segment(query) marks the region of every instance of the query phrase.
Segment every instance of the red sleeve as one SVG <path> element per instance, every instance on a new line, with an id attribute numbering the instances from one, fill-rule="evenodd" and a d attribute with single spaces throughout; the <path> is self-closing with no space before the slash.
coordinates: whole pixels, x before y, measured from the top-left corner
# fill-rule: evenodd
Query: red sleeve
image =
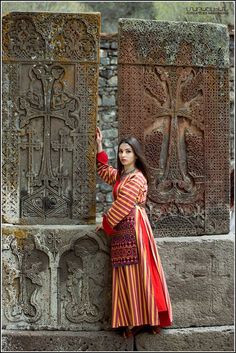
<path id="1" fill-rule="evenodd" d="M 116 181 L 117 173 L 117 169 L 112 167 L 108 165 L 108 157 L 107 153 L 103 150 L 101 152 L 97 153 L 97 172 L 100 178 L 105 182 L 112 186 Z"/>
<path id="2" fill-rule="evenodd" d="M 108 157 L 106 152 L 104 151 L 100 151 L 102 152 L 97 153 L 97 161 L 101 163 L 106 164 L 108 163 Z"/>
<path id="3" fill-rule="evenodd" d="M 102 221 L 104 232 L 105 230 L 106 234 L 110 236 L 117 233 L 117 231 L 112 228 L 110 224 L 109 224 L 107 220 L 107 216 L 105 215 L 103 215 L 103 221 Z"/>

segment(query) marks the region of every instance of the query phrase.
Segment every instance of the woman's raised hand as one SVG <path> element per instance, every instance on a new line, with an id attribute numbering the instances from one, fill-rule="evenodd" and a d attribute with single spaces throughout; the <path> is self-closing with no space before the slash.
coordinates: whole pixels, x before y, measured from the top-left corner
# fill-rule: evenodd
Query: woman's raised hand
<path id="1" fill-rule="evenodd" d="M 96 132 L 96 136 L 97 150 L 98 153 L 102 151 L 102 139 L 103 139 L 101 131 L 97 126 Z"/>

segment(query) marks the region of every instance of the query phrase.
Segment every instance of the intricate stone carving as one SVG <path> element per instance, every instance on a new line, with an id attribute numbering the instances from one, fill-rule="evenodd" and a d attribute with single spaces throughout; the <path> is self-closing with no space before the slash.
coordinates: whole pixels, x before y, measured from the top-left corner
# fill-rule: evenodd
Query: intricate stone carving
<path id="1" fill-rule="evenodd" d="M 185 23 L 174 24 L 155 21 L 121 20 L 119 32 L 120 39 L 119 68 L 119 137 L 135 135 L 143 145 L 150 172 L 148 211 L 154 228 L 158 234 L 164 236 L 222 233 L 229 232 L 229 156 L 227 147 L 229 143 L 229 124 L 228 115 L 229 103 L 227 57 L 227 30 L 216 27 L 214 33 L 213 26 L 192 25 L 185 32 Z M 206 60 L 202 52 L 208 53 L 208 47 L 197 49 L 197 41 L 200 31 L 210 34 L 212 39 L 209 44 L 212 50 Z M 219 37 L 219 42 L 226 41 L 221 51 L 217 50 L 216 33 Z M 128 42 L 132 46 L 125 51 L 125 46 Z M 206 39 L 203 35 L 203 44 Z M 173 40 L 178 38 L 177 43 Z M 211 68 L 206 65 L 215 66 Z"/>
<path id="2" fill-rule="evenodd" d="M 70 294 L 70 299 L 69 297 L 65 307 L 66 317 L 72 322 L 80 322 L 85 321 L 89 322 L 98 321 L 102 316 L 98 309 L 91 301 L 89 294 L 90 290 L 89 285 L 90 278 L 87 275 L 92 258 L 99 250 L 98 245 L 95 241 L 84 238 L 86 239 L 78 240 L 74 247 L 75 251 L 75 255 L 80 258 L 81 266 L 77 267 L 76 264 L 71 261 L 67 260 L 68 271 L 69 273 L 67 283 L 67 290 Z"/>
<path id="3" fill-rule="evenodd" d="M 60 44 L 56 53 L 59 57 L 64 57 L 76 60 L 96 61 L 97 53 L 97 42 L 96 38 L 93 33 L 94 31 L 96 34 L 96 27 L 91 30 L 90 26 L 85 20 L 79 19 L 70 19 L 65 21 L 64 25 L 61 29 L 58 35 L 55 39 Z"/>
<path id="4" fill-rule="evenodd" d="M 49 233 L 46 238 L 46 243 L 48 247 L 53 255 L 54 259 L 55 259 L 59 251 L 59 247 L 62 241 L 61 242 L 61 238 L 59 234 L 54 232 L 49 232 Z"/>
<path id="5" fill-rule="evenodd" d="M 12 115 L 9 116 L 7 106 L 4 112 L 4 132 L 6 159 L 4 170 L 5 181 L 8 188 L 4 194 L 4 203 L 7 221 L 14 216 L 19 222 L 38 223 L 95 223 L 95 145 L 92 141 L 95 133 L 96 123 L 98 75 L 99 20 L 99 14 L 83 14 L 85 15 L 38 13 L 14 13 L 4 17 L 4 60 L 11 60 L 11 64 L 4 63 L 4 72 L 8 83 L 5 87 L 4 98 L 7 102 L 12 102 Z M 19 180 L 13 181 L 19 184 L 13 202 L 14 210 L 9 210 L 8 199 L 10 193 L 10 165 L 7 158 L 10 153 L 17 156 L 11 164 L 15 174 L 19 174 Z"/>
<path id="6" fill-rule="evenodd" d="M 8 29 L 5 34 L 3 41 L 3 46 L 5 54 L 10 57 L 18 59 L 33 59 L 36 55 L 40 59 L 44 59 L 44 56 L 46 48 L 46 43 L 42 35 L 36 30 L 35 25 L 30 17 L 22 15 L 23 16 L 16 17 L 15 20 L 7 22 L 6 16 L 3 21 L 3 27 Z"/>
<path id="7" fill-rule="evenodd" d="M 156 141 L 161 152 L 154 157 L 154 160 L 158 159 L 157 165 L 160 164 L 157 180 L 152 174 L 153 181 L 156 185 L 151 184 L 150 194 L 150 198 L 158 200 L 160 202 L 192 202 L 199 190 L 195 184 L 193 178 L 188 171 L 186 157 L 186 145 L 184 132 L 191 124 L 191 128 L 195 127 L 199 130 L 203 129 L 202 114 L 196 114 L 196 110 L 192 109 L 192 104 L 194 101 L 194 107 L 200 107 L 202 103 L 202 71 L 197 72 L 193 69 L 183 69 L 179 68 L 175 71 L 168 68 L 154 67 L 154 69 L 147 69 L 144 74 L 145 76 L 145 81 L 144 85 L 146 97 L 146 105 L 147 109 L 146 116 L 148 120 L 151 124 L 145 129 L 145 146 L 149 147 L 148 141 L 158 127 L 165 136 L 168 134 L 168 140 L 166 139 L 160 144 L 161 141 Z M 194 90 L 190 90 L 191 94 L 187 96 L 187 91 L 190 86 L 194 86 Z"/>
<path id="8" fill-rule="evenodd" d="M 51 226 L 43 227 L 17 226 L 19 227 L 5 226 L 3 234 L 3 281 L 4 285 L 3 292 L 4 311 L 3 324 L 8 329 L 42 329 L 46 327 L 50 329 L 77 330 L 84 328 L 90 329 L 106 329 L 110 327 L 111 284 L 111 274 L 108 270 L 110 260 L 109 251 L 104 238 L 92 232 L 90 227 L 57 227 L 53 230 Z"/>
<path id="9" fill-rule="evenodd" d="M 210 128 L 206 131 L 205 138 L 205 146 L 209 146 L 205 151 L 205 159 L 209 162 L 205 164 L 205 173 L 208 177 L 206 184 L 206 193 L 208 196 L 205 201 L 206 213 L 206 231 L 216 233 L 227 233 L 229 230 L 229 154 L 229 125 L 228 121 L 229 113 L 229 83 L 228 70 L 216 70 L 209 68 L 206 73 L 205 87 L 207 87 L 205 99 L 206 110 L 206 123 Z"/>
<path id="10" fill-rule="evenodd" d="M 7 262 L 5 258 L 3 262 L 4 269 L 5 299 L 4 312 L 7 319 L 11 322 L 35 323 L 41 319 L 43 309 L 41 305 L 39 291 L 42 292 L 42 288 L 44 280 L 43 271 L 45 266 L 42 261 L 38 261 L 37 256 L 37 252 L 32 238 L 18 238 L 13 235 L 9 235 L 9 243 L 8 247 L 11 251 L 11 257 Z"/>
<path id="11" fill-rule="evenodd" d="M 73 247 L 69 252 L 65 252 L 60 261 L 62 289 L 61 292 L 64 293 L 61 297 L 62 301 L 62 321 L 69 320 L 70 323 L 82 325 L 99 324 L 100 321 L 107 321 L 107 309 L 101 301 L 101 296 L 106 297 L 101 279 L 105 277 L 100 268 L 95 274 L 91 269 L 96 261 L 100 261 L 100 246 L 95 238 L 85 234 L 86 235 L 79 239 L 74 243 Z M 105 271 L 104 264 L 100 263 L 103 268 Z"/>
<path id="12" fill-rule="evenodd" d="M 10 94 L 17 96 L 19 88 L 17 77 L 19 69 L 19 65 L 5 64 L 7 65 L 3 65 L 3 89 L 2 114 L 3 118 L 2 125 L 2 143 L 3 147 L 2 158 L 2 209 L 4 220 L 6 223 L 9 219 L 13 222 L 18 220 L 19 216 L 19 205 L 20 201 L 19 192 L 19 171 L 17 167 L 19 164 L 19 150 L 18 146 L 19 142 L 19 134 L 15 120 L 15 116 L 16 102 L 8 99 Z"/>
<path id="13" fill-rule="evenodd" d="M 14 13 L 4 16 L 3 21 L 3 30 L 4 34 L 3 43 L 3 53 L 4 59 L 23 60 L 25 59 L 38 60 L 46 59 L 51 60 L 85 62 L 91 62 L 96 63 L 98 60 L 100 25 L 100 18 L 99 14 L 65 14 L 43 13 Z"/>
<path id="14" fill-rule="evenodd" d="M 71 189 L 70 182 L 71 176 L 69 170 L 70 166 L 66 164 L 65 159 L 72 159 L 73 143 L 69 133 L 78 126 L 79 105 L 78 99 L 65 92 L 62 80 L 66 70 L 61 65 L 36 65 L 29 68 L 28 76 L 30 77 L 29 84 L 29 90 L 19 98 L 19 105 L 20 127 L 22 129 L 22 139 L 21 148 L 28 151 L 22 157 L 21 168 L 27 170 L 27 173 L 21 173 L 22 181 L 21 194 L 22 192 L 22 202 L 21 211 L 23 216 L 37 217 L 46 217 L 55 216 L 68 217 L 70 213 L 69 209 Z M 34 141 L 37 129 L 41 132 L 37 142 Z M 43 150 L 37 156 L 34 152 L 34 149 Z M 23 161 L 28 157 L 28 164 L 26 167 Z M 61 120 L 65 123 L 63 125 L 57 120 Z"/>
<path id="15" fill-rule="evenodd" d="M 202 134 L 199 135 L 201 136 L 195 135 L 193 134 L 186 129 L 185 132 L 185 137 L 187 156 L 187 163 L 189 172 L 192 176 L 196 177 L 200 177 L 204 175 L 204 140 Z"/>

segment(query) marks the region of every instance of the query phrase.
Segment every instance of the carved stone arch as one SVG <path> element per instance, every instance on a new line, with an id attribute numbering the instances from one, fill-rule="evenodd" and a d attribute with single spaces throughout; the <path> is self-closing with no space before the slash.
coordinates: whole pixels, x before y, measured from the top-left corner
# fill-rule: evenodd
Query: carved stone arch
<path id="1" fill-rule="evenodd" d="M 20 231 L 14 230 L 7 250 L 3 254 L 3 265 L 4 269 L 3 278 L 4 288 L 3 295 L 5 320 L 9 321 L 9 329 L 12 325 L 20 327 L 25 324 L 41 325 L 45 322 L 49 320 L 50 313 L 49 312 L 49 290 L 50 286 L 49 281 L 49 260 L 47 255 L 42 251 L 36 248 L 34 239 L 30 234 L 28 235 Z"/>
<path id="2" fill-rule="evenodd" d="M 77 329 L 84 327 L 85 323 L 88 327 L 96 325 L 99 327 L 106 327 L 109 320 L 109 312 L 107 309 L 107 303 L 111 300 L 110 296 L 111 290 L 111 274 L 108 270 L 110 266 L 110 260 L 107 247 L 99 237 L 92 233 L 86 233 L 70 242 L 70 247 L 67 246 L 62 253 L 59 263 L 59 289 L 60 287 L 59 308 L 61 321 L 61 325 L 71 325 Z"/>

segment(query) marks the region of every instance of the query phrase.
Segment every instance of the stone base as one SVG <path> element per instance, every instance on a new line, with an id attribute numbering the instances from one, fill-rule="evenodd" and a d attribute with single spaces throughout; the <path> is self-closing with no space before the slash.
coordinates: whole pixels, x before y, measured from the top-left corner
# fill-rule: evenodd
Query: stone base
<path id="1" fill-rule="evenodd" d="M 179 329 L 163 329 L 159 335 L 151 335 L 147 333 L 138 335 L 135 339 L 136 351 L 188 351 L 186 352 L 194 351 L 210 351 L 214 352 L 221 351 L 234 351 L 234 326 L 217 326 L 213 327 L 202 327 Z"/>
<path id="2" fill-rule="evenodd" d="M 35 331 L 3 330 L 2 333 L 2 351 L 46 351 L 96 351 L 134 351 L 134 342 L 133 338 L 129 339 L 125 339 L 116 332 L 106 331 L 86 332 L 80 331 L 76 332 L 62 331 Z"/>
<path id="3" fill-rule="evenodd" d="M 226 235 L 219 235 L 188 237 L 170 238 L 158 238 L 156 241 L 166 278 L 171 300 L 173 312 L 173 328 L 225 326 L 234 325 L 234 241 L 235 237 L 233 232 Z"/>
<path id="4" fill-rule="evenodd" d="M 158 351 L 210 351 L 214 352 L 219 351 L 234 351 L 234 326 L 216 326 L 214 327 L 203 327 L 179 329 L 163 329 L 160 334 L 154 335 L 147 333 L 140 334 L 133 338 L 125 339 L 115 332 L 107 331 L 88 332 L 77 331 L 79 332 L 59 331 L 31 331 L 3 330 L 2 335 L 2 351 L 67 351 Z"/>

